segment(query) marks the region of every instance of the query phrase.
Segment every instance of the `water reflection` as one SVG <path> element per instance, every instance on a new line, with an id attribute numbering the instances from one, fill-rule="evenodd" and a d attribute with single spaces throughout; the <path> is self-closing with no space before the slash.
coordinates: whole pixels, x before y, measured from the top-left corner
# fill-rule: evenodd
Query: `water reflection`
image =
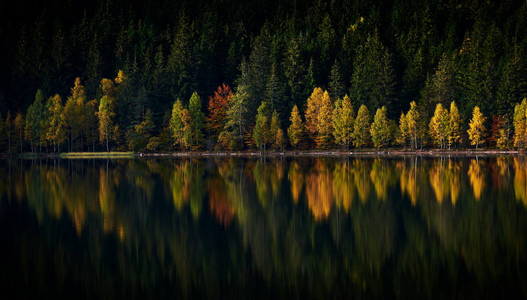
<path id="1" fill-rule="evenodd" d="M 67 282 L 97 295 L 121 295 L 125 293 L 156 293 L 159 297 L 175 294 L 183 297 L 225 295 L 248 296 L 261 289 L 272 295 L 285 295 L 318 297 L 336 295 L 404 298 L 409 295 L 432 296 L 438 291 L 447 296 L 477 295 L 477 287 L 491 286 L 498 281 L 515 290 L 523 293 L 527 224 L 527 161 L 524 157 L 460 158 L 429 159 L 410 157 L 398 159 L 363 158 L 357 159 L 304 158 L 300 159 L 234 159 L 27 161 L 3 161 L 0 166 L 4 178 L 0 184 L 1 210 L 6 226 L 2 234 L 9 243 L 5 269 L 21 275 L 10 277 L 12 287 L 24 287 L 40 281 L 45 289 L 60 289 L 61 283 Z M 20 217 L 16 221 L 6 217 L 14 212 Z M 16 222 L 18 234 L 11 231 Z"/>

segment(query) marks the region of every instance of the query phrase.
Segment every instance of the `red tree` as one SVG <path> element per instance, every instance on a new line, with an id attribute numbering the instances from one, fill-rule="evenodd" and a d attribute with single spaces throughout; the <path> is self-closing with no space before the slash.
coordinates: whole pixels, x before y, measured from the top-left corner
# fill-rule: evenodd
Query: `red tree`
<path id="1" fill-rule="evenodd" d="M 225 84 L 221 84 L 216 90 L 213 95 L 209 97 L 208 108 L 209 114 L 207 120 L 208 129 L 213 137 L 217 137 L 219 133 L 223 128 L 225 123 L 226 114 L 230 100 L 233 95 L 231 88 Z"/>

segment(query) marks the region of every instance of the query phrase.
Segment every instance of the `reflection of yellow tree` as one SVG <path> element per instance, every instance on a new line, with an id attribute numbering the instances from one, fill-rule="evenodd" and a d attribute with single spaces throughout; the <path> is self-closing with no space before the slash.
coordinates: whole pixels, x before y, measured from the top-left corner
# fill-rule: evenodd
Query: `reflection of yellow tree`
<path id="1" fill-rule="evenodd" d="M 332 175 L 326 163 L 321 160 L 317 159 L 311 172 L 306 177 L 306 197 L 309 209 L 310 209 L 314 217 L 317 221 L 327 218 L 331 210 L 333 198 L 332 183 Z"/>
<path id="2" fill-rule="evenodd" d="M 262 160 L 258 160 L 255 165 L 253 169 L 253 174 L 259 201 L 264 207 L 270 199 L 277 196 L 284 176 L 284 167 L 282 162 L 278 161 L 270 162 L 266 162 Z"/>
<path id="3" fill-rule="evenodd" d="M 103 227 L 106 232 L 111 231 L 114 227 L 114 223 L 112 217 L 115 210 L 115 201 L 116 197 L 113 184 L 110 180 L 108 172 L 110 172 L 105 168 L 99 168 L 99 205 L 103 218 Z"/>
<path id="4" fill-rule="evenodd" d="M 371 188 L 371 182 L 368 170 L 369 166 L 367 160 L 359 159 L 353 160 L 352 171 L 354 180 L 357 193 L 361 202 L 365 203 L 368 199 Z"/>
<path id="5" fill-rule="evenodd" d="M 370 175 L 376 194 L 379 199 L 386 199 L 388 191 L 389 186 L 393 184 L 395 179 L 395 175 L 391 167 L 390 167 L 385 159 L 375 159 L 371 167 Z"/>
<path id="6" fill-rule="evenodd" d="M 468 174 L 471 185 L 473 190 L 474 196 L 476 200 L 479 200 L 481 196 L 485 186 L 485 181 L 484 174 L 482 168 L 482 166 L 483 162 L 476 159 L 472 159 L 469 166 Z"/>
<path id="7" fill-rule="evenodd" d="M 334 176 L 333 181 L 333 189 L 335 200 L 336 205 L 344 208 L 344 211 L 349 212 L 351 207 L 354 194 L 354 186 L 353 177 L 351 171 L 351 166 L 349 161 L 341 161 L 337 162 L 335 168 L 333 172 Z"/>
<path id="8" fill-rule="evenodd" d="M 416 205 L 417 200 L 420 190 L 417 184 L 417 167 L 415 163 L 412 163 L 412 167 L 408 167 L 407 162 L 398 162 L 397 167 L 400 171 L 400 183 L 401 191 L 409 196 L 412 205 Z"/>
<path id="9" fill-rule="evenodd" d="M 458 161 L 449 160 L 447 164 L 441 159 L 434 162 L 429 171 L 429 180 L 437 202 L 442 203 L 446 196 L 450 194 L 450 199 L 453 205 L 456 204 L 459 197 L 460 187 L 460 173 L 461 167 Z"/>
<path id="10" fill-rule="evenodd" d="M 184 160 L 176 165 L 173 172 L 170 183 L 170 187 L 174 205 L 178 211 L 181 211 L 186 204 L 190 202 L 190 208 L 194 217 L 196 217 L 200 214 L 202 201 L 205 191 L 203 185 L 203 169 L 201 165 L 201 162 L 188 160 Z"/>
<path id="11" fill-rule="evenodd" d="M 514 185 L 515 197 L 523 203 L 523 205 L 527 206 L 527 161 L 518 157 L 514 157 L 514 171 L 515 169 L 514 178 Z"/>
<path id="12" fill-rule="evenodd" d="M 290 165 L 288 173 L 288 177 L 290 185 L 292 197 L 294 203 L 297 204 L 299 200 L 304 184 L 304 173 L 303 173 L 299 164 L 297 161 L 292 161 Z"/>

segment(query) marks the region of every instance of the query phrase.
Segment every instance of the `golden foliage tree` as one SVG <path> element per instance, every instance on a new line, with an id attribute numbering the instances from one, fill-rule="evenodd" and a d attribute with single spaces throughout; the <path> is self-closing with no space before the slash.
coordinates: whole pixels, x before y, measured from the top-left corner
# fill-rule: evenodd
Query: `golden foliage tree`
<path id="1" fill-rule="evenodd" d="M 353 107 L 350 99 L 347 95 L 341 100 L 337 100 L 335 103 L 335 107 L 333 111 L 333 135 L 337 144 L 346 146 L 348 149 L 351 144 L 353 139 L 354 119 L 355 118 L 354 113 Z"/>
<path id="2" fill-rule="evenodd" d="M 438 103 L 436 106 L 433 117 L 431 119 L 429 125 L 429 133 L 433 140 L 435 145 L 440 147 L 442 150 L 446 147 L 450 131 L 449 128 L 449 114 L 447 110 L 443 107 L 441 103 Z"/>
<path id="3" fill-rule="evenodd" d="M 521 103 L 515 105 L 514 110 L 513 122 L 514 130 L 514 140 L 513 142 L 515 147 L 523 149 L 527 146 L 527 98 L 524 98 Z"/>
<path id="4" fill-rule="evenodd" d="M 354 123 L 353 140 L 354 146 L 358 148 L 368 145 L 370 141 L 370 121 L 371 117 L 368 109 L 365 105 L 361 105 L 358 111 L 357 116 Z"/>
<path id="5" fill-rule="evenodd" d="M 486 118 L 481 112 L 479 106 L 474 106 L 472 117 L 469 124 L 469 128 L 467 131 L 471 145 L 475 145 L 477 149 L 480 144 L 484 143 L 485 133 L 486 130 L 485 125 Z"/>
<path id="6" fill-rule="evenodd" d="M 295 104 L 291 112 L 290 120 L 291 124 L 287 130 L 287 132 L 291 146 L 296 147 L 297 147 L 302 140 L 304 132 L 304 125 L 299 111 L 297 106 Z"/>
<path id="7" fill-rule="evenodd" d="M 371 123 L 370 131 L 371 137 L 373 144 L 376 148 L 382 148 L 387 146 L 390 144 L 392 137 L 391 132 L 391 128 L 389 120 L 387 116 L 387 110 L 386 106 L 377 109 L 372 125 Z"/>

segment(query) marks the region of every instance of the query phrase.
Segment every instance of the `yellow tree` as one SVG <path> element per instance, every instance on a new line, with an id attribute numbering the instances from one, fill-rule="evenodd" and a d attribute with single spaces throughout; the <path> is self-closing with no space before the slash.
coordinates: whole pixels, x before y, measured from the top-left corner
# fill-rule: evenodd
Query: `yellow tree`
<path id="1" fill-rule="evenodd" d="M 295 104 L 291 112 L 290 120 L 291 124 L 287 130 L 287 132 L 291 146 L 296 147 L 301 141 L 303 136 L 304 130 L 304 124 L 303 124 L 301 116 L 297 106 Z"/>
<path id="2" fill-rule="evenodd" d="M 65 141 L 65 132 L 63 115 L 62 111 L 63 111 L 62 99 L 61 99 L 60 95 L 56 94 L 54 96 L 49 98 L 47 106 L 49 115 L 49 122 L 47 125 L 46 139 L 54 146 L 54 149 Z"/>
<path id="3" fill-rule="evenodd" d="M 376 148 L 380 148 L 388 146 L 391 140 L 391 130 L 390 123 L 387 117 L 387 109 L 385 105 L 377 110 L 372 123 L 370 129 L 371 138 L 373 143 Z"/>
<path id="4" fill-rule="evenodd" d="M 354 125 L 354 112 L 352 104 L 350 98 L 346 95 L 343 100 L 337 100 L 335 103 L 335 107 L 333 111 L 333 133 L 335 140 L 336 144 L 345 145 L 348 149 L 352 141 Z"/>
<path id="5" fill-rule="evenodd" d="M 369 143 L 370 139 L 370 114 L 368 109 L 365 105 L 361 105 L 358 111 L 357 116 L 354 123 L 354 130 L 353 132 L 354 146 L 358 148 L 365 146 Z"/>
<path id="6" fill-rule="evenodd" d="M 527 98 L 524 98 L 521 103 L 515 105 L 514 112 L 514 118 L 513 122 L 514 128 L 514 146 L 518 148 L 525 148 L 527 145 Z"/>
<path id="7" fill-rule="evenodd" d="M 429 131 L 430 135 L 433 139 L 434 143 L 442 149 L 445 148 L 449 135 L 450 130 L 449 129 L 449 115 L 448 111 L 444 108 L 440 102 L 436 106 L 434 114 L 430 121 L 429 126 Z"/>
<path id="8" fill-rule="evenodd" d="M 406 115 L 406 124 L 407 134 L 410 139 L 411 146 L 415 149 L 417 149 L 418 142 L 418 138 L 420 134 L 420 130 L 419 125 L 420 114 L 417 108 L 417 105 L 415 101 L 410 102 L 410 108 Z"/>
<path id="9" fill-rule="evenodd" d="M 306 123 L 305 126 L 308 134 L 314 137 L 317 132 L 317 125 L 319 118 L 318 119 L 321 104 L 324 96 L 324 91 L 317 86 L 307 100 L 305 114 Z"/>
<path id="10" fill-rule="evenodd" d="M 317 147 L 322 148 L 326 148 L 330 144 L 331 136 L 333 130 L 332 123 L 332 105 L 330 97 L 328 92 L 324 91 L 320 104 L 318 112 L 317 123 L 317 134 L 316 141 Z"/>
<path id="11" fill-rule="evenodd" d="M 479 107 L 475 106 L 473 110 L 472 118 L 469 124 L 469 128 L 467 131 L 471 145 L 475 145 L 477 149 L 480 144 L 484 143 L 485 131 L 486 129 L 484 124 L 486 120 L 485 116 L 481 112 Z"/>
<path id="12" fill-rule="evenodd" d="M 399 121 L 399 135 L 398 133 L 397 140 L 398 144 L 400 144 L 404 146 L 406 146 L 409 139 L 408 127 L 406 115 L 402 111 Z"/>
<path id="13" fill-rule="evenodd" d="M 462 142 L 462 138 L 461 119 L 459 111 L 455 102 L 453 100 L 450 105 L 449 120 L 449 131 L 448 142 L 449 148 L 453 145 L 458 144 Z"/>

